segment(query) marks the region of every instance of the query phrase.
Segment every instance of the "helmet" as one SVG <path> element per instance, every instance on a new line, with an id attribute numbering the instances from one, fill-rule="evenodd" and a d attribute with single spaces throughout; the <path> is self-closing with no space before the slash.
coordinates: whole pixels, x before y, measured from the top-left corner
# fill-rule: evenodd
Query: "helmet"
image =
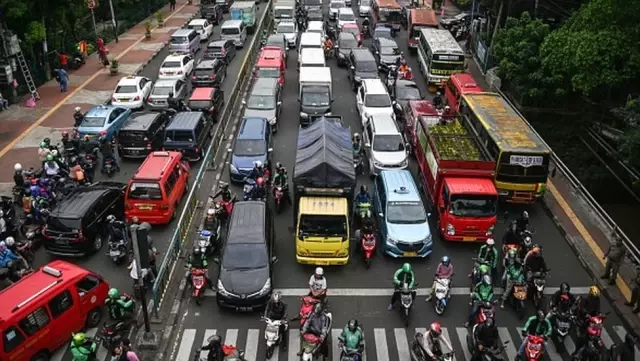
<path id="1" fill-rule="evenodd" d="M 317 267 L 315 270 L 314 275 L 317 277 L 323 277 L 324 271 L 322 267 Z"/>
<path id="2" fill-rule="evenodd" d="M 6 248 L 7 247 L 5 242 L 4 241 L 0 241 L 0 251 L 4 251 Z"/>
<path id="3" fill-rule="evenodd" d="M 536 313 L 536 317 L 540 320 L 540 319 L 544 319 L 545 318 L 545 314 L 544 311 L 540 310 L 539 309 Z"/>
<path id="4" fill-rule="evenodd" d="M 15 243 L 15 241 L 13 237 L 8 237 L 5 239 L 5 243 L 7 247 L 12 247 Z"/>
<path id="5" fill-rule="evenodd" d="M 257 168 L 261 168 L 262 166 L 263 165 L 261 161 L 256 161 L 255 160 L 254 165 Z"/>
<path id="6" fill-rule="evenodd" d="M 47 146 L 48 145 L 44 142 L 41 142 L 40 144 L 40 148 L 46 148 Z"/>
<path id="7" fill-rule="evenodd" d="M 229 186 L 229 184 L 225 182 L 221 182 L 220 185 L 220 189 L 224 190 L 228 190 Z"/>
<path id="8" fill-rule="evenodd" d="M 173 91 L 172 93 L 171 91 L 168 95 L 168 97 L 173 97 L 174 95 Z"/>
<path id="9" fill-rule="evenodd" d="M 436 97 L 437 96 L 441 96 L 442 95 L 440 91 L 437 91 Z"/>
<path id="10" fill-rule="evenodd" d="M 210 207 L 207 211 L 207 215 L 211 216 L 215 215 L 215 209 L 211 208 Z"/>
<path id="11" fill-rule="evenodd" d="M 523 211 L 522 215 L 522 219 L 526 219 L 525 220 L 529 218 L 529 215 L 527 211 Z"/>
<path id="12" fill-rule="evenodd" d="M 277 161 L 275 165 L 276 169 L 281 169 L 279 168 L 283 167 L 282 163 L 278 162 Z"/>
<path id="13" fill-rule="evenodd" d="M 49 145 L 51 143 L 51 139 L 47 137 L 43 139 L 43 142 L 47 145 Z"/>
<path id="14" fill-rule="evenodd" d="M 570 286 L 567 282 L 563 282 L 562 284 L 561 282 L 560 289 L 561 293 L 566 293 L 570 292 Z"/>
<path id="15" fill-rule="evenodd" d="M 58 152 L 58 151 L 54 149 L 54 150 L 51 151 L 51 156 L 55 158 L 56 157 L 57 157 L 59 153 Z"/>
<path id="16" fill-rule="evenodd" d="M 53 161 L 53 156 L 50 154 L 48 154 L 46 160 L 49 161 Z"/>
<path id="17" fill-rule="evenodd" d="M 523 241 L 523 243 L 527 246 L 531 245 L 532 243 L 532 238 L 528 236 L 526 236 Z"/>
<path id="18" fill-rule="evenodd" d="M 366 185 L 361 185 L 360 190 L 361 193 L 365 193 L 369 190 L 368 189 Z"/>
<path id="19" fill-rule="evenodd" d="M 114 222 L 116 219 L 117 218 L 113 215 L 109 215 L 106 217 L 106 221 L 110 223 Z"/>
<path id="20" fill-rule="evenodd" d="M 493 238 L 488 238 L 486 242 L 486 245 L 489 246 L 494 246 L 495 244 L 495 242 Z"/>
<path id="21" fill-rule="evenodd" d="M 347 326 L 349 330 L 353 332 L 354 331 L 358 328 L 358 321 L 355 319 L 350 319 L 348 322 Z"/>
<path id="22" fill-rule="evenodd" d="M 286 172 L 286 168 L 284 166 L 280 166 L 276 169 L 278 169 L 278 173 L 284 173 Z"/>
<path id="23" fill-rule="evenodd" d="M 64 139 L 69 137 L 69 133 L 66 131 L 62 131 L 61 134 L 62 138 Z"/>
<path id="24" fill-rule="evenodd" d="M 89 135 L 85 135 L 83 139 L 86 141 L 89 141 L 91 138 L 91 136 Z"/>
<path id="25" fill-rule="evenodd" d="M 449 111 L 451 109 L 450 106 L 446 105 L 448 106 L 445 106 L 444 110 L 445 108 L 445 111 Z"/>
<path id="26" fill-rule="evenodd" d="M 599 288 L 595 285 L 592 285 L 589 289 L 589 296 L 598 297 L 600 296 L 600 292 Z"/>
<path id="27" fill-rule="evenodd" d="M 359 139 L 360 136 L 359 133 L 354 133 L 353 137 L 356 139 Z"/>
<path id="28" fill-rule="evenodd" d="M 314 307 L 314 313 L 317 315 L 321 313 L 322 311 L 322 305 L 319 303 L 317 303 Z"/>
<path id="29" fill-rule="evenodd" d="M 541 251 L 539 247 L 536 247 L 532 248 L 532 253 L 536 255 L 540 253 L 540 251 Z"/>
<path id="30" fill-rule="evenodd" d="M 215 345 L 216 346 L 221 345 L 222 341 L 221 336 L 216 334 L 217 335 L 213 335 L 208 339 L 208 343 L 211 345 Z"/>
<path id="31" fill-rule="evenodd" d="M 411 272 L 412 268 L 410 264 L 408 263 L 404 263 L 401 269 L 402 269 L 403 272 Z"/>
<path id="32" fill-rule="evenodd" d="M 271 298 L 273 302 L 277 303 L 281 302 L 281 297 L 282 299 L 281 293 L 278 291 L 277 291 L 272 294 Z"/>
<path id="33" fill-rule="evenodd" d="M 510 249 L 508 253 L 507 252 L 507 257 L 510 259 L 515 259 L 517 257 L 517 253 L 516 249 L 512 249 L 514 248 Z"/>
<path id="34" fill-rule="evenodd" d="M 450 258 L 447 256 L 443 256 L 441 262 L 443 264 L 446 266 L 448 266 L 450 263 Z"/>
<path id="35" fill-rule="evenodd" d="M 76 112 L 80 112 L 81 111 L 81 107 L 75 107 L 74 111 Z"/>
<path id="36" fill-rule="evenodd" d="M 108 294 L 109 298 L 115 299 L 120 297 L 120 293 L 118 289 L 114 288 L 110 288 L 112 289 L 109 289 Z"/>
<path id="37" fill-rule="evenodd" d="M 85 333 L 81 332 L 80 333 L 74 334 L 72 334 L 73 342 L 75 345 L 79 345 L 83 343 L 86 339 L 86 337 Z"/>
<path id="38" fill-rule="evenodd" d="M 14 170 L 17 172 L 21 172 L 22 170 L 23 169 L 21 164 L 20 163 L 16 163 L 14 166 Z"/>
<path id="39" fill-rule="evenodd" d="M 263 186 L 264 184 L 264 178 L 262 177 L 258 177 L 256 181 L 257 186 Z"/>
<path id="40" fill-rule="evenodd" d="M 482 281 L 485 285 L 490 285 L 492 283 L 491 280 L 491 276 L 490 276 L 487 274 L 483 276 Z"/>
<path id="41" fill-rule="evenodd" d="M 491 317 L 489 317 L 485 319 L 484 325 L 487 327 L 493 327 L 495 323 L 494 324 L 494 319 Z"/>
<path id="42" fill-rule="evenodd" d="M 441 326 L 440 323 L 436 322 L 435 322 L 430 325 L 430 329 L 429 331 L 433 337 L 439 337 L 442 332 Z"/>
<path id="43" fill-rule="evenodd" d="M 201 253 L 200 248 L 196 246 L 197 247 L 194 247 L 193 251 L 193 255 L 195 256 L 199 256 Z"/>

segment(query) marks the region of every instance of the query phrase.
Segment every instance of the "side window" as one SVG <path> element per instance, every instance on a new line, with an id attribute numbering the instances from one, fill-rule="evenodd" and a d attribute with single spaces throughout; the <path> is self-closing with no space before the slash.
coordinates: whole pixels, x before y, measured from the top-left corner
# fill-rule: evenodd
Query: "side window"
<path id="1" fill-rule="evenodd" d="M 176 179 L 176 183 L 180 178 L 180 170 L 181 168 L 180 164 L 176 164 L 172 172 L 173 177 Z"/>
<path id="2" fill-rule="evenodd" d="M 72 308 L 73 304 L 73 300 L 71 292 L 65 289 L 64 291 L 52 299 L 49 303 L 49 307 L 51 314 L 54 319 L 62 315 L 63 313 Z"/>
<path id="3" fill-rule="evenodd" d="M 108 122 L 109 124 L 113 122 L 118 117 L 120 113 L 120 109 L 114 109 L 109 116 Z"/>
<path id="4" fill-rule="evenodd" d="M 23 334 L 21 333 L 19 329 L 14 326 L 11 326 L 6 329 L 3 334 L 3 342 L 4 348 L 3 346 L 4 353 L 8 353 L 14 350 L 18 347 L 24 342 L 25 338 Z"/>
<path id="5" fill-rule="evenodd" d="M 40 307 L 33 312 L 28 315 L 18 323 L 20 328 L 28 337 L 32 336 L 45 326 L 48 325 L 51 319 L 45 307 Z"/>
<path id="6" fill-rule="evenodd" d="M 202 118 L 201 118 L 197 125 L 195 129 L 196 137 L 197 138 L 199 138 L 202 134 L 204 131 L 205 125 Z"/>
<path id="7" fill-rule="evenodd" d="M 365 95 L 364 88 L 365 87 L 361 86 L 358 91 L 359 97 L 362 102 L 364 102 Z"/>
<path id="8" fill-rule="evenodd" d="M 442 194 L 442 198 L 444 201 L 444 205 L 447 206 L 449 202 L 449 194 L 448 189 L 446 185 L 443 186 Z"/>
<path id="9" fill-rule="evenodd" d="M 100 282 L 98 278 L 89 275 L 84 278 L 78 282 L 76 283 L 76 287 L 80 296 L 83 296 L 92 290 L 99 285 Z"/>
<path id="10" fill-rule="evenodd" d="M 368 141 L 370 143 L 374 142 L 373 141 L 373 138 L 372 121 L 370 120 L 367 125 L 366 130 Z"/>
<path id="11" fill-rule="evenodd" d="M 382 179 L 378 178 L 376 180 L 376 189 L 379 195 L 380 201 L 381 202 L 380 206 L 384 207 L 385 205 L 386 199 L 386 195 L 384 185 Z"/>
<path id="12" fill-rule="evenodd" d="M 168 177 L 165 183 L 164 190 L 165 190 L 165 194 L 168 198 L 171 195 L 174 188 L 177 180 L 173 173 L 171 173 Z"/>

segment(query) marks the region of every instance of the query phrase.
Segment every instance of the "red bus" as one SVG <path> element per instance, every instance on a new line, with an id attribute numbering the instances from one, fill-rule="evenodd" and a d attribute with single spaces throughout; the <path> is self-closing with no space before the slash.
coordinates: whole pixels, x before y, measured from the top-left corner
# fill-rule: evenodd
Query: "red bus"
<path id="1" fill-rule="evenodd" d="M 482 93 L 483 91 L 470 74 L 466 73 L 457 73 L 450 76 L 446 83 L 445 90 L 445 100 L 452 110 L 459 111 L 460 101 L 459 102 L 461 95 L 465 94 Z"/>
<path id="2" fill-rule="evenodd" d="M 387 25 L 393 28 L 394 31 L 399 31 L 402 23 L 402 7 L 394 0 L 375 0 L 372 5 L 372 10 L 371 15 L 372 19 L 371 23 L 372 25 L 372 29 L 375 29 L 376 25 L 383 24 Z"/>

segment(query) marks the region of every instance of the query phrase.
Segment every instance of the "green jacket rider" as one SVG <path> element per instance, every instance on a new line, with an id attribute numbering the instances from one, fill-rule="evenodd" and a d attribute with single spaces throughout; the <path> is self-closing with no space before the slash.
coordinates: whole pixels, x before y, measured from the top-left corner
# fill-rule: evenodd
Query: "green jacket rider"
<path id="1" fill-rule="evenodd" d="M 97 348 L 97 344 L 92 340 L 86 337 L 84 333 L 80 332 L 72 335 L 72 341 L 70 346 L 73 358 L 73 361 L 88 361 L 94 359 Z"/>
<path id="2" fill-rule="evenodd" d="M 480 249 L 477 257 L 480 261 L 480 259 L 485 260 L 492 269 L 496 269 L 498 262 L 499 257 L 498 251 L 495 247 L 495 242 L 492 238 L 488 238 L 485 245 L 483 245 Z"/>
<path id="3" fill-rule="evenodd" d="M 342 345 L 343 343 L 347 349 L 347 350 L 355 352 L 362 352 L 364 347 L 363 342 L 363 332 L 358 323 L 357 319 L 351 319 L 342 331 L 338 339 Z"/>
<path id="4" fill-rule="evenodd" d="M 525 274 L 524 267 L 520 261 L 516 259 L 509 259 L 506 266 L 505 273 L 505 291 L 502 296 L 501 304 L 501 308 L 504 308 L 504 304 L 507 299 L 511 294 L 513 290 L 513 287 L 516 283 L 525 281 Z"/>
<path id="5" fill-rule="evenodd" d="M 484 275 L 481 282 L 477 283 L 474 288 L 474 291 L 471 295 L 471 310 L 468 316 L 468 319 L 466 323 L 466 327 L 472 325 L 475 317 L 480 308 L 483 303 L 492 301 L 494 294 L 493 286 L 489 275 Z"/>
<path id="6" fill-rule="evenodd" d="M 112 287 L 108 292 L 108 297 L 105 301 L 108 311 L 110 317 L 115 320 L 121 320 L 126 317 L 131 316 L 133 312 L 134 301 L 129 298 L 129 299 L 122 297 L 118 289 Z"/>
<path id="7" fill-rule="evenodd" d="M 188 269 L 207 269 L 208 267 L 208 262 L 205 254 L 201 252 L 200 251 L 199 247 L 194 247 L 194 249 L 192 253 L 189 257 L 187 264 Z"/>
<path id="8" fill-rule="evenodd" d="M 407 283 L 410 290 L 413 290 L 415 286 L 415 282 L 416 278 L 411 266 L 409 263 L 404 263 L 402 267 L 395 272 L 393 277 L 394 281 L 395 290 L 392 296 L 391 301 L 388 307 L 389 312 L 393 307 L 393 306 L 400 296 L 399 289 L 404 285 L 402 284 Z M 412 295 L 415 296 L 415 293 Z"/>
<path id="9" fill-rule="evenodd" d="M 530 317 L 527 321 L 522 331 L 522 336 L 524 337 L 524 341 L 521 345 L 519 351 L 519 355 L 524 355 L 528 341 L 528 335 L 543 336 L 545 339 L 551 336 L 553 328 L 550 321 L 546 317 L 544 311 L 538 310 L 535 315 Z M 543 347 L 546 349 L 545 343 L 543 343 Z"/>
<path id="10" fill-rule="evenodd" d="M 283 188 L 287 186 L 288 179 L 287 178 L 286 172 L 284 168 L 280 168 L 276 174 L 274 176 L 272 182 L 274 186 Z"/>

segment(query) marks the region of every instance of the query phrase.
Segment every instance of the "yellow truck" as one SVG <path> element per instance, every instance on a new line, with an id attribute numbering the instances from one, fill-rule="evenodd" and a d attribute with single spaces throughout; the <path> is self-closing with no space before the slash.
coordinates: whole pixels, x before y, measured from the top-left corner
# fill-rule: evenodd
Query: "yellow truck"
<path id="1" fill-rule="evenodd" d="M 307 128 L 301 128 L 299 134 L 293 180 L 294 188 L 294 202 L 296 261 L 301 264 L 318 265 L 345 265 L 349 262 L 350 222 L 356 178 L 353 160 L 350 129 L 342 125 L 341 116 L 322 117 Z"/>

